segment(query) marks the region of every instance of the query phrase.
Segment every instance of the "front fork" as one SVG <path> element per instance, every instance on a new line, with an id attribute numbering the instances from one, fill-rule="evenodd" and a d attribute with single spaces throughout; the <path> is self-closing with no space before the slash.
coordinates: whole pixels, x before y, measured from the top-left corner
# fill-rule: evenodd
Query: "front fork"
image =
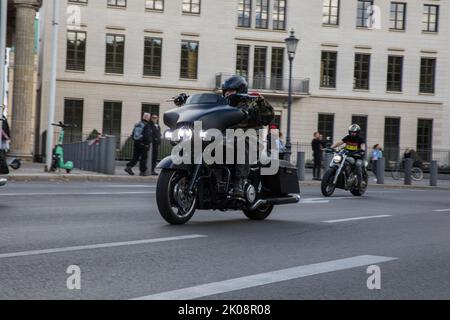
<path id="1" fill-rule="evenodd" d="M 194 193 L 194 187 L 198 179 L 199 173 L 202 165 L 200 164 L 196 164 L 194 167 L 192 175 L 190 181 L 189 180 L 188 190 L 187 190 L 190 195 L 193 195 Z"/>

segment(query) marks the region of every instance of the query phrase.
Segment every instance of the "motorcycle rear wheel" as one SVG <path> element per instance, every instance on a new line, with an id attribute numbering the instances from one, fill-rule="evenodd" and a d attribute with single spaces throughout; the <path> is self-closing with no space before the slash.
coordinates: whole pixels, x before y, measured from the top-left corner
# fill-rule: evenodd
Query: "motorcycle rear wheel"
<path id="1" fill-rule="evenodd" d="M 359 197 L 363 196 L 365 193 L 367 189 L 368 183 L 368 177 L 366 173 L 365 176 L 363 178 L 363 184 L 361 188 L 358 188 L 350 190 L 352 194 L 353 195 Z"/>
<path id="2" fill-rule="evenodd" d="M 322 180 L 321 185 L 321 189 L 322 193 L 325 197 L 329 197 L 332 196 L 336 188 L 336 187 L 333 183 L 335 177 L 336 171 L 334 168 L 329 168 L 325 173 Z"/>
<path id="3" fill-rule="evenodd" d="M 194 195 L 188 195 L 184 193 L 186 182 L 188 178 L 188 173 L 171 170 L 162 170 L 158 179 L 156 191 L 156 197 L 158 209 L 160 214 L 167 223 L 174 225 L 182 225 L 187 223 L 195 213 L 197 205 L 197 197 Z M 187 200 L 188 202 L 186 208 L 180 208 L 180 201 L 185 201 L 182 197 L 191 198 Z"/>

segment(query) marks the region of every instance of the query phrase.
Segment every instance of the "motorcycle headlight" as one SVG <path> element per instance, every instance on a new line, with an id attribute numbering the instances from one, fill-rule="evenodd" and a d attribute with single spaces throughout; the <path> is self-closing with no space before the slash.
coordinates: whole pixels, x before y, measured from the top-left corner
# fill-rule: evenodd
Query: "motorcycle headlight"
<path id="1" fill-rule="evenodd" d="M 342 160 L 342 156 L 338 155 L 337 155 L 333 157 L 333 162 L 336 163 L 340 163 Z"/>
<path id="2" fill-rule="evenodd" d="M 172 140 L 173 134 L 173 132 L 169 130 L 167 130 L 164 134 L 165 139 L 170 140 Z"/>
<path id="3" fill-rule="evenodd" d="M 188 128 L 180 128 L 178 131 L 177 136 L 179 140 L 191 140 L 193 135 L 193 133 L 192 129 Z"/>

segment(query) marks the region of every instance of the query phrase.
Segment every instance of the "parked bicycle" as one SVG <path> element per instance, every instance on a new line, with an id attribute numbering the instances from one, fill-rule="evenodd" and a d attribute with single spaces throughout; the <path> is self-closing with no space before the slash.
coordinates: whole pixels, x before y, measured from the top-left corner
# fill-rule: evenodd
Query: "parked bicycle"
<path id="1" fill-rule="evenodd" d="M 398 161 L 391 172 L 392 177 L 394 180 L 398 180 L 402 178 L 404 178 L 405 173 L 403 161 Z M 417 163 L 414 163 L 412 168 L 411 171 L 411 176 L 412 180 L 417 181 L 421 181 L 423 178 L 423 171 Z"/>

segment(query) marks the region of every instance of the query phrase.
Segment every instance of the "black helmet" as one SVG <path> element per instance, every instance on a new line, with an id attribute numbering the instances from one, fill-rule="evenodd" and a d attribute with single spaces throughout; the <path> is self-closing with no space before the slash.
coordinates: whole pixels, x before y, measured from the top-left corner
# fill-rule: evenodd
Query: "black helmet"
<path id="1" fill-rule="evenodd" d="M 237 90 L 236 91 L 236 93 L 241 94 L 247 94 L 248 92 L 248 84 L 245 78 L 241 76 L 232 76 L 225 81 L 222 86 L 223 94 L 224 96 L 227 91 Z"/>
<path id="2" fill-rule="evenodd" d="M 349 134 L 356 133 L 358 135 L 359 135 L 361 131 L 361 127 L 357 124 L 352 124 L 349 128 Z"/>

